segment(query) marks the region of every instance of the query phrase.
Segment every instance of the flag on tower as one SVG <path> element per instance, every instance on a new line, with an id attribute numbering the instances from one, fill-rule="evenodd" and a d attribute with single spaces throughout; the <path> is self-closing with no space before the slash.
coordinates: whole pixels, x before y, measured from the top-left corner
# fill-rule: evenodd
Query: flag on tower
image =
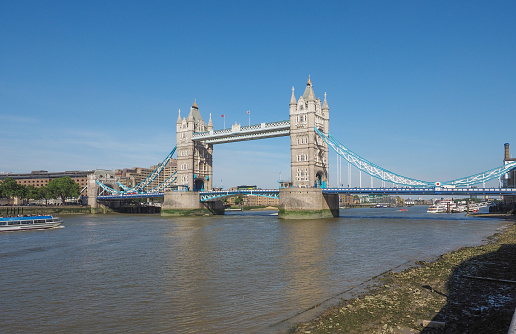
<path id="1" fill-rule="evenodd" d="M 247 111 L 247 114 L 250 114 L 250 111 Z"/>
<path id="2" fill-rule="evenodd" d="M 225 117 L 224 113 L 223 115 L 222 113 L 221 117 Z"/>

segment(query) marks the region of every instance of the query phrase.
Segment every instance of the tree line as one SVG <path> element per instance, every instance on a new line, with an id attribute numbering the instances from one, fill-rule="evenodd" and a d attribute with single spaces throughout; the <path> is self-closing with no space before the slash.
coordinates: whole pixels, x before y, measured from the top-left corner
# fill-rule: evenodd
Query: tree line
<path id="1" fill-rule="evenodd" d="M 45 186 L 37 188 L 32 185 L 25 186 L 17 183 L 15 179 L 8 177 L 0 183 L 0 197 L 4 197 L 13 198 L 17 197 L 23 200 L 30 199 L 36 200 L 45 199 L 44 200 L 60 198 L 64 204 L 66 198 L 74 197 L 78 197 L 80 192 L 80 186 L 68 176 L 57 178 L 58 179 L 53 179 Z"/>

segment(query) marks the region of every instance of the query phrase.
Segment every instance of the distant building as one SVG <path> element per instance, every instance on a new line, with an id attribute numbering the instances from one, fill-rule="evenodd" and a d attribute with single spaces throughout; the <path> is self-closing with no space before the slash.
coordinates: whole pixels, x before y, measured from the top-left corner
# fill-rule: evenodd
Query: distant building
<path id="1" fill-rule="evenodd" d="M 241 194 L 242 202 L 243 206 L 279 206 L 279 198 L 273 198 L 261 196 L 249 195 Z M 227 197 L 227 204 L 236 205 L 235 200 L 238 196 Z M 232 191 L 236 191 L 239 187 L 232 187 L 227 190 Z M 254 185 L 254 189 L 256 189 Z"/>
<path id="2" fill-rule="evenodd" d="M 273 198 L 261 196 L 247 196 L 246 194 L 246 205 L 251 206 L 278 206 L 279 204 L 279 198 Z"/>
<path id="3" fill-rule="evenodd" d="M 343 207 L 348 207 L 359 204 L 360 203 L 360 199 L 359 198 L 352 194 L 339 194 L 339 198 L 340 206 Z"/>
<path id="4" fill-rule="evenodd" d="M 159 165 L 155 165 L 148 168 L 137 167 L 120 169 L 115 169 L 115 175 L 119 177 L 122 184 L 128 187 L 132 187 L 140 183 L 146 179 Z M 147 188 L 151 189 L 166 181 L 171 177 L 173 173 L 177 171 L 177 159 L 171 159 L 163 169 L 163 171 L 151 182 Z"/>
<path id="5" fill-rule="evenodd" d="M 47 186 L 50 181 L 62 177 L 69 176 L 74 182 L 78 183 L 81 191 L 87 184 L 87 176 L 95 171 L 76 171 L 54 172 L 50 172 L 42 170 L 37 171 L 33 171 L 30 173 L 4 173 L 0 174 L 0 182 L 9 177 L 14 179 L 18 184 L 26 186 L 32 185 L 36 188 Z"/>

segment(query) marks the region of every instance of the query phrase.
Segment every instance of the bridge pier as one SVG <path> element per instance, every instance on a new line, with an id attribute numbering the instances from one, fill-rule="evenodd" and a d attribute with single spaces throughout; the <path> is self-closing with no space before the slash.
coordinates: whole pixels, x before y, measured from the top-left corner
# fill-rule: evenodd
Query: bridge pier
<path id="1" fill-rule="evenodd" d="M 322 189 L 320 188 L 283 188 L 279 190 L 279 202 L 280 200 L 278 217 L 282 219 L 314 219 L 338 217 L 339 215 L 339 194 L 323 194 Z"/>
<path id="2" fill-rule="evenodd" d="M 164 193 L 164 201 L 161 210 L 161 216 L 193 216 L 216 215 L 223 215 L 224 213 L 223 201 L 219 200 L 203 202 L 200 201 L 200 193 L 191 191 L 169 191 Z"/>
<path id="3" fill-rule="evenodd" d="M 87 203 L 90 208 L 96 209 L 98 206 L 97 196 L 98 192 L 98 186 L 96 182 L 96 177 L 94 174 L 90 174 L 87 178 Z"/>

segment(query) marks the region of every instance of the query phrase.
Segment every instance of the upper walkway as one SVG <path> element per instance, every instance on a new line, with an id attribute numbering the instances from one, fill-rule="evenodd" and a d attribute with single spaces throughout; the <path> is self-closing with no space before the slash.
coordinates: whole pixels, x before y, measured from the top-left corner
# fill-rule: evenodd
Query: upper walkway
<path id="1" fill-rule="evenodd" d="M 233 142 L 269 138 L 287 136 L 290 134 L 290 120 L 284 120 L 286 121 L 281 121 L 257 124 L 246 126 L 235 125 L 230 128 L 219 130 L 210 130 L 212 131 L 194 133 L 192 137 L 192 141 L 204 141 L 208 144 L 228 143 Z"/>

